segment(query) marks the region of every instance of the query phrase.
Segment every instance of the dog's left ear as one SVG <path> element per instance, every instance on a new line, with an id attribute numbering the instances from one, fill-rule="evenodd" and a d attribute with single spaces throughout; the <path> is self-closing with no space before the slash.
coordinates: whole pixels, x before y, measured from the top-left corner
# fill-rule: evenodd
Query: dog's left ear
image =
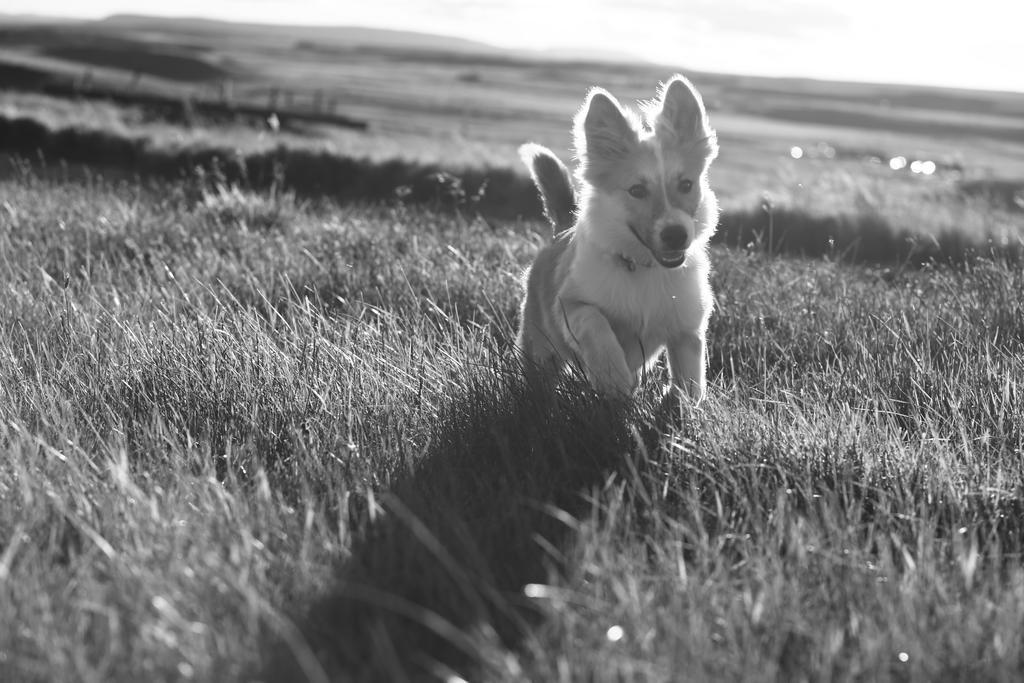
<path id="1" fill-rule="evenodd" d="M 659 136 L 665 133 L 682 141 L 700 140 L 713 134 L 701 96 L 689 80 L 678 74 L 663 84 L 649 111 L 649 122 Z"/>

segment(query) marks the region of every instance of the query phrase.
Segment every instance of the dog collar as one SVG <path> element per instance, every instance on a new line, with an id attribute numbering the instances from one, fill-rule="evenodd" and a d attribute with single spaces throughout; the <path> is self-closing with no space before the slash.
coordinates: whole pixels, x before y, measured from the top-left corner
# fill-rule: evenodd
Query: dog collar
<path id="1" fill-rule="evenodd" d="M 649 268 L 654 265 L 654 261 L 648 262 L 647 263 L 639 262 L 634 258 L 624 253 L 621 252 L 617 254 L 618 259 L 629 272 L 634 272 L 638 266 Z"/>

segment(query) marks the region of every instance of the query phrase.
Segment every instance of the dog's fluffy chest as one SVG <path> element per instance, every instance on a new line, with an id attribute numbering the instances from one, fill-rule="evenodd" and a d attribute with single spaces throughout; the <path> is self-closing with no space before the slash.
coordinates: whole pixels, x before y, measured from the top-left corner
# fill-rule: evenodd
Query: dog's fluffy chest
<path id="1" fill-rule="evenodd" d="M 634 265 L 619 257 L 603 258 L 581 258 L 574 262 L 563 287 L 563 294 L 594 305 L 601 310 L 620 338 L 631 337 L 649 345 L 660 346 L 682 332 L 693 332 L 703 326 L 710 304 L 710 290 L 707 284 L 706 258 L 701 254 L 691 257 L 691 262 L 681 268 L 670 270 L 658 266 Z"/>

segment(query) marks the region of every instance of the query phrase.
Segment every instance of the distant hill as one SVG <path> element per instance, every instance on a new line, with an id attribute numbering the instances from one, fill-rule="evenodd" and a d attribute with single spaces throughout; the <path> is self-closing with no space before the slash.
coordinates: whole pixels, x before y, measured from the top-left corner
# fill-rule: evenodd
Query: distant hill
<path id="1" fill-rule="evenodd" d="M 1024 106 L 1024 95 L 902 85 L 840 82 L 800 78 L 778 78 L 695 72 L 684 64 L 656 65 L 616 50 L 558 47 L 547 50 L 515 50 L 468 39 L 412 31 L 350 26 L 278 25 L 197 18 L 116 14 L 100 20 L 77 20 L 0 13 L 0 87 L 21 84 L 26 87 L 46 74 L 70 75 L 116 87 L 144 87 L 167 94 L 190 95 L 196 87 L 205 87 L 209 98 L 220 83 L 231 81 L 232 97 L 241 97 L 247 87 L 251 97 L 266 100 L 272 90 L 332 91 L 343 81 L 350 98 L 359 87 L 370 88 L 361 93 L 377 104 L 381 93 L 366 85 L 367 74 L 346 68 L 361 59 L 380 66 L 390 82 L 396 75 L 405 78 L 406 88 L 416 88 L 422 79 L 409 77 L 417 65 L 453 71 L 451 77 L 466 85 L 482 78 L 478 71 L 493 67 L 516 69 L 546 69 L 544 78 L 581 88 L 600 82 L 626 92 L 680 69 L 700 80 L 707 96 L 716 106 L 726 105 L 744 113 L 788 120 L 848 118 L 856 113 L 867 124 L 909 115 L 909 125 L 919 129 L 933 119 L 935 110 L 982 114 L 1000 119 L 989 123 L 1016 136 L 1018 126 L 1006 127 L 1005 117 L 1018 117 Z M 492 93 L 473 106 L 491 107 Z M 428 79 L 437 75 L 429 69 L 420 75 Z M 871 109 L 867 118 L 856 107 Z M 388 72 L 402 64 L 402 73 Z M 475 95 L 457 106 L 465 108 Z M 550 92 L 541 99 L 550 103 Z"/>
<path id="2" fill-rule="evenodd" d="M 66 26 L 72 24 L 79 24 L 88 23 L 89 20 L 62 18 L 30 14 L 12 14 L 0 12 L 0 29 L 7 28 L 24 28 L 38 26 Z"/>
<path id="3" fill-rule="evenodd" d="M 299 41 L 327 46 L 362 47 L 387 47 L 417 50 L 432 50 L 486 54 L 506 54 L 508 50 L 476 41 L 454 37 L 409 31 L 365 27 L 284 25 L 232 22 L 191 17 L 171 18 L 123 14 L 117 14 L 92 23 L 97 27 L 113 29 L 196 36 L 222 35 L 249 39 L 264 38 L 294 42 Z"/>
<path id="4" fill-rule="evenodd" d="M 88 34 L 115 35 L 123 40 L 131 37 L 127 34 L 145 34 L 147 39 L 168 43 L 176 43 L 214 38 L 226 39 L 232 42 L 258 42 L 262 45 L 292 45 L 301 43 L 307 46 L 331 49 L 379 48 L 437 52 L 494 57 L 570 61 L 638 63 L 644 61 L 634 55 L 611 50 L 576 48 L 555 48 L 535 51 L 506 48 L 464 38 L 412 31 L 356 26 L 283 25 L 219 20 L 196 17 L 165 17 L 131 14 L 117 14 L 98 20 L 66 19 L 34 15 L 0 13 L 0 29 L 76 24 L 76 29 Z"/>

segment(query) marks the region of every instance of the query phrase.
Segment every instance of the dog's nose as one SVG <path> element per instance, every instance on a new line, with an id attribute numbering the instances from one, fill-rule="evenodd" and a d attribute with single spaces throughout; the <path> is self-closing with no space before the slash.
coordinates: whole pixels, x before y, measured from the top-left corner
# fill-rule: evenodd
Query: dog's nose
<path id="1" fill-rule="evenodd" d="M 672 224 L 664 227 L 661 233 L 661 237 L 662 243 L 666 249 L 674 251 L 684 250 L 689 246 L 690 238 L 684 226 L 680 224 Z"/>

